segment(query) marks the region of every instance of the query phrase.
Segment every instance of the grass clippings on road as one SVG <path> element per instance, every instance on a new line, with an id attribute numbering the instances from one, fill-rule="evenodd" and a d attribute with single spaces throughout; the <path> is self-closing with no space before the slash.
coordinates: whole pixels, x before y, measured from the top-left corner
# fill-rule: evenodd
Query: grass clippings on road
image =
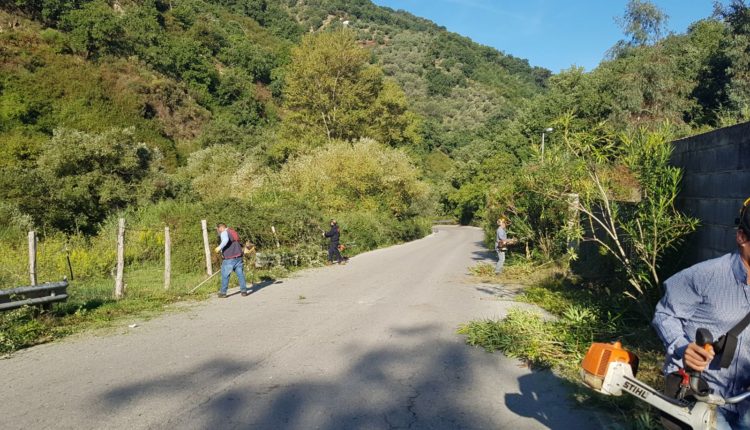
<path id="1" fill-rule="evenodd" d="M 624 296 L 603 293 L 602 285 L 577 282 L 558 267 L 549 265 L 530 270 L 528 265 L 507 265 L 502 275 L 494 275 L 494 265 L 481 263 L 469 269 L 474 279 L 486 283 L 502 284 L 510 281 L 527 285 L 517 297 L 517 301 L 536 305 L 556 317 L 552 320 L 543 317 L 541 312 L 518 308 L 512 309 L 505 318 L 497 320 L 474 320 L 460 326 L 458 332 L 466 336 L 466 343 L 483 348 L 489 352 L 499 351 L 507 356 L 520 359 L 533 368 L 548 368 L 575 385 L 574 397 L 581 405 L 602 407 L 606 412 L 615 412 L 625 423 L 632 424 L 631 428 L 644 429 L 657 428 L 654 412 L 643 403 L 626 396 L 616 398 L 599 395 L 580 384 L 579 372 L 580 364 L 591 343 L 621 340 L 625 348 L 637 354 L 640 359 L 638 378 L 653 387 L 660 388 L 663 382 L 661 367 L 663 359 L 663 347 L 648 323 Z"/>

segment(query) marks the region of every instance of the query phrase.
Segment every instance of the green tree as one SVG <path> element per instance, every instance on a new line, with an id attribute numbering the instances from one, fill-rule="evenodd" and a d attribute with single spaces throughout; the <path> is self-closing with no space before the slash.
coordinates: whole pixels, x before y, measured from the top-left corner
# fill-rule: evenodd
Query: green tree
<path id="1" fill-rule="evenodd" d="M 240 10 L 246 15 L 251 17 L 264 26 L 269 28 L 275 35 L 291 40 L 297 40 L 302 30 L 293 17 L 287 11 L 284 7 L 284 2 L 264 0 L 245 0 L 236 2 L 232 0 L 223 0 L 227 3 L 236 3 L 235 9 Z"/>
<path id="2" fill-rule="evenodd" d="M 162 18 L 156 0 L 145 0 L 138 6 L 129 7 L 123 18 L 123 28 L 129 45 L 129 49 L 142 56 L 146 56 L 148 49 L 158 44 L 165 36 L 165 32 L 160 23 Z"/>
<path id="3" fill-rule="evenodd" d="M 86 4 L 82 8 L 69 11 L 61 19 L 62 28 L 70 33 L 70 46 L 76 52 L 82 54 L 86 57 L 96 57 L 103 54 L 113 54 L 121 52 L 123 48 L 122 42 L 125 34 L 121 19 L 104 0 L 95 0 Z"/>
<path id="4" fill-rule="evenodd" d="M 218 58 L 226 64 L 241 68 L 251 76 L 253 80 L 269 83 L 271 82 L 271 73 L 276 64 L 276 59 L 273 53 L 250 41 L 243 37 L 237 37 L 235 38 L 230 38 L 230 43 L 219 52 Z"/>
<path id="5" fill-rule="evenodd" d="M 413 112 L 409 111 L 408 101 L 404 92 L 393 80 L 385 79 L 382 90 L 371 107 L 366 135 L 378 141 L 391 146 L 398 146 L 410 144 L 417 144 L 421 143 L 420 127 L 421 121 Z"/>
<path id="6" fill-rule="evenodd" d="M 618 22 L 624 32 L 630 39 L 627 43 L 630 46 L 643 46 L 649 44 L 653 44 L 660 40 L 666 33 L 666 28 L 668 17 L 664 12 L 651 2 L 647 0 L 629 0 L 624 15 Z"/>
<path id="7" fill-rule="evenodd" d="M 170 76 L 184 80 L 195 90 L 207 97 L 214 89 L 219 80 L 219 75 L 212 61 L 211 52 L 200 43 L 194 40 L 184 37 L 178 37 L 172 36 L 150 51 L 148 61 L 158 70 Z"/>
<path id="8" fill-rule="evenodd" d="M 719 119 L 720 112 L 729 107 L 727 88 L 729 81 L 729 68 L 731 62 L 727 55 L 726 48 L 731 41 L 729 28 L 722 22 L 717 19 L 705 19 L 691 25 L 686 36 L 686 55 L 682 56 L 684 63 L 688 63 L 688 67 L 694 70 L 696 83 L 691 95 L 696 101 L 695 108 L 688 113 L 687 120 L 697 126 L 721 126 Z"/>
<path id="9" fill-rule="evenodd" d="M 369 65 L 369 53 L 357 45 L 352 31 L 338 31 L 305 36 L 300 46 L 292 51 L 292 62 L 289 66 L 286 76 L 284 96 L 286 107 L 291 111 L 284 124 L 298 137 L 309 135 L 331 141 L 337 139 L 349 140 L 362 136 L 368 118 L 367 114 L 383 86 L 383 73 L 379 68 Z"/>
<path id="10" fill-rule="evenodd" d="M 62 16 L 66 13 L 79 7 L 88 0 L 15 0 L 14 5 L 35 18 L 40 20 L 46 24 L 52 26 L 56 25 Z"/>
<path id="11" fill-rule="evenodd" d="M 160 154 L 134 138 L 132 129 L 115 129 L 99 134 L 91 134 L 73 130 L 62 129 L 56 131 L 49 144 L 45 145 L 38 158 L 34 176 L 40 182 L 32 188 L 32 194 L 26 197 L 33 200 L 38 208 L 30 212 L 39 224 L 66 231 L 78 231 L 93 233 L 100 222 L 113 212 L 142 201 L 149 201 L 162 195 L 168 185 L 163 179 L 157 181 Z"/>
<path id="12" fill-rule="evenodd" d="M 739 121 L 750 119 L 750 9 L 744 0 L 732 0 L 730 4 L 726 6 L 717 5 L 717 14 L 729 25 L 731 37 L 726 47 L 726 55 L 729 62 L 727 69 L 729 80 L 726 89 L 730 106 L 733 112 L 729 114 Z"/>
<path id="13" fill-rule="evenodd" d="M 458 83 L 451 76 L 434 67 L 428 70 L 425 74 L 425 77 L 427 85 L 428 94 L 433 95 L 439 95 L 447 97 L 450 96 L 453 88 Z"/>

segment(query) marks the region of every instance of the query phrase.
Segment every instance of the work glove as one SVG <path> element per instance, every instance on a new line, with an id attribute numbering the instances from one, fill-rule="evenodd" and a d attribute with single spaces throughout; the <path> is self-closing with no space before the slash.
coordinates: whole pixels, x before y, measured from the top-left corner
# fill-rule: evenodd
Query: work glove
<path id="1" fill-rule="evenodd" d="M 214 250 L 217 254 L 221 252 L 221 247 L 216 247 Z"/>

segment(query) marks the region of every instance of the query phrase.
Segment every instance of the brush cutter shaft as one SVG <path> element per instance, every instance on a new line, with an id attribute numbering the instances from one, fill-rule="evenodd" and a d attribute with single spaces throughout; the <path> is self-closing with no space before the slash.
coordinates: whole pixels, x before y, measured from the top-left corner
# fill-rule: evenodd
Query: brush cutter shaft
<path id="1" fill-rule="evenodd" d="M 750 391 L 746 392 L 736 396 L 724 399 L 724 403 L 727 404 L 734 404 L 739 403 L 749 398 L 750 398 Z"/>
<path id="2" fill-rule="evenodd" d="M 716 405 L 725 401 L 717 396 L 709 395 L 711 401 L 687 402 L 667 397 L 657 390 L 633 377 L 631 368 L 628 363 L 616 362 L 610 362 L 601 389 L 597 391 L 603 394 L 617 396 L 621 395 L 623 391 L 651 405 L 695 430 L 710 430 L 715 428 Z"/>
<path id="3" fill-rule="evenodd" d="M 581 374 L 584 383 L 596 391 L 604 395 L 621 396 L 624 391 L 644 402 L 653 406 L 674 419 L 670 423 L 677 421 L 694 430 L 710 430 L 715 428 L 717 408 L 729 401 L 738 402 L 750 396 L 750 393 L 734 398 L 728 399 L 712 394 L 697 396 L 695 401 L 688 401 L 667 396 L 635 378 L 634 372 L 637 367 L 638 360 L 635 355 L 623 349 L 620 343 L 610 344 L 595 343 L 591 346 L 582 363 Z"/>

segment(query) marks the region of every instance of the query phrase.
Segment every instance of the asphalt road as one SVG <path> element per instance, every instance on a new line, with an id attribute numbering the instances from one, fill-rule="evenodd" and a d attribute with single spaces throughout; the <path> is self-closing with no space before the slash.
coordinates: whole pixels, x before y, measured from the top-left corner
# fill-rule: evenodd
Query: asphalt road
<path id="1" fill-rule="evenodd" d="M 488 256 L 481 245 L 482 231 L 468 227 L 441 227 L 437 233 L 418 241 L 357 256 L 346 265 L 305 271 L 280 283 L 258 286 L 251 296 L 216 299 L 139 324 L 134 330 L 126 320 L 115 334 L 81 336 L 25 350 L 0 363 L 0 429 L 234 429 L 597 429 L 603 427 L 591 412 L 575 408 L 564 385 L 550 372 L 532 372 L 515 360 L 464 345 L 464 338 L 455 332 L 458 325 L 471 319 L 502 316 L 513 303 L 496 299 L 493 290 L 471 283 L 466 268 Z"/>

